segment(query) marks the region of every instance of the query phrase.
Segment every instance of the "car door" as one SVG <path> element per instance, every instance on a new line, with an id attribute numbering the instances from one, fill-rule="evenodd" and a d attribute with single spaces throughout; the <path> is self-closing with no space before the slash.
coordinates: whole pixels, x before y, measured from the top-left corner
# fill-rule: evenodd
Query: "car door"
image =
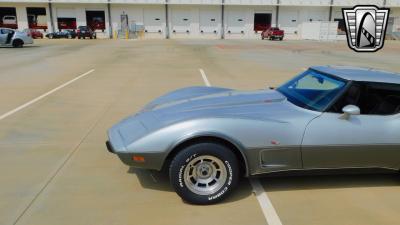
<path id="1" fill-rule="evenodd" d="M 325 112 L 310 122 L 305 131 L 302 144 L 302 155 L 304 168 L 354 168 L 373 167 L 398 168 L 400 161 L 400 114 L 391 115 L 367 114 L 345 116 L 341 113 Z M 376 104 L 384 104 L 382 101 Z M 369 101 L 369 99 L 363 99 Z"/>
<path id="2" fill-rule="evenodd" d="M 321 116 L 315 119 L 307 126 L 302 145 L 302 155 L 304 168 L 342 168 L 365 167 L 384 167 L 391 168 L 397 166 L 400 158 L 400 145 L 398 144 L 400 137 L 400 116 L 358 115 L 353 115 L 348 119 L 339 119 L 340 115 L 335 113 L 323 113 Z"/>
<path id="3" fill-rule="evenodd" d="M 0 29 L 0 45 L 4 45 L 6 42 L 8 34 L 5 29 Z"/>

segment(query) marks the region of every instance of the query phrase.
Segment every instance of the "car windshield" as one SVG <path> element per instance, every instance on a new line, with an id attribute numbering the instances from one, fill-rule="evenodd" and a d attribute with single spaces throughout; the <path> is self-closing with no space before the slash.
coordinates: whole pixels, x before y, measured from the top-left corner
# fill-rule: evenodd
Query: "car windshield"
<path id="1" fill-rule="evenodd" d="M 330 76 L 320 73 L 314 70 L 308 70 L 301 74 L 280 87 L 277 90 L 287 97 L 288 101 L 300 107 L 312 110 L 321 112 L 325 110 L 330 104 L 333 100 L 345 87 L 347 83 L 346 81 Z"/>

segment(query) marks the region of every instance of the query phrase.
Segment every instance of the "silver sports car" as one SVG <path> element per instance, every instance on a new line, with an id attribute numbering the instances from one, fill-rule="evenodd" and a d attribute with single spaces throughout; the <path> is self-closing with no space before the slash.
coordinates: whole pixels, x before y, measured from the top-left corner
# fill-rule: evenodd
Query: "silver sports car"
<path id="1" fill-rule="evenodd" d="M 171 183 L 178 194 L 188 202 L 198 204 L 209 204 L 219 201 L 228 195 L 236 186 L 240 176 L 250 176 L 280 171 L 297 170 L 362 168 L 381 168 L 399 170 L 400 166 L 400 74 L 363 68 L 331 66 L 317 66 L 310 68 L 278 88 L 254 91 L 240 91 L 216 87 L 190 87 L 171 92 L 152 101 L 139 112 L 114 125 L 108 132 L 107 146 L 109 151 L 118 155 L 122 162 L 130 166 L 158 170 L 168 167 Z"/>

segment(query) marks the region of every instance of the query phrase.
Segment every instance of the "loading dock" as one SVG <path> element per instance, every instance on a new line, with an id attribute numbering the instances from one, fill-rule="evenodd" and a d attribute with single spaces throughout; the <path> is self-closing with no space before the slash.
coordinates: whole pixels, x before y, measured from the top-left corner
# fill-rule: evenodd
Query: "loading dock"
<path id="1" fill-rule="evenodd" d="M 152 7 L 150 8 L 144 8 L 144 13 L 143 17 L 144 21 L 143 21 L 145 32 L 146 37 L 162 38 L 165 30 L 165 14 L 162 8 L 160 7 Z"/>
<path id="2" fill-rule="evenodd" d="M 129 24 L 136 24 L 144 28 L 144 38 L 177 38 L 181 37 L 200 38 L 237 38 L 260 39 L 260 31 L 272 26 L 278 26 L 285 30 L 288 39 L 299 39 L 299 27 L 303 22 L 326 21 L 337 21 L 339 25 L 338 34 L 344 39 L 344 25 L 340 9 L 361 3 L 357 1 L 325 0 L 318 1 L 294 0 L 227 0 L 223 1 L 195 0 L 148 0 L 99 0 L 95 1 L 79 0 L 42 0 L 22 1 L 14 1 L 0 0 L 0 25 L 3 25 L 3 15 L 8 15 L 5 26 L 17 28 L 21 30 L 30 28 L 46 30 L 75 29 L 79 26 L 89 25 L 105 38 L 111 36 L 117 32 L 110 32 L 120 30 L 120 16 L 125 12 L 129 19 Z M 389 32 L 398 33 L 399 21 L 400 16 L 398 12 L 400 4 L 400 0 L 373 0 L 369 3 L 392 8 L 389 23 Z"/>
<path id="3" fill-rule="evenodd" d="M 12 28 L 13 29 L 18 29 L 17 19 L 16 8 L 14 7 L 0 7 L 0 27 Z"/>
<path id="4" fill-rule="evenodd" d="M 227 12 L 227 27 L 226 31 L 229 37 L 233 37 L 231 36 L 234 35 L 244 36 L 246 28 L 245 25 L 246 24 L 245 21 L 246 16 L 244 11 L 243 10 L 235 9 L 236 10 L 231 10 Z"/>
<path id="5" fill-rule="evenodd" d="M 57 8 L 57 25 L 59 30 L 66 29 L 71 29 L 75 30 L 77 27 L 77 23 L 75 11 L 73 8 Z"/>
<path id="6" fill-rule="evenodd" d="M 27 11 L 28 23 L 29 28 L 34 29 L 42 29 L 45 31 L 48 29 L 47 22 L 46 8 L 42 7 L 27 7 Z"/>
<path id="7" fill-rule="evenodd" d="M 105 14 L 104 10 L 86 10 L 86 20 L 87 26 L 88 26 L 93 30 L 101 30 L 103 33 L 106 28 L 105 21 Z"/>
<path id="8" fill-rule="evenodd" d="M 219 8 L 215 7 L 211 8 L 204 8 L 200 9 L 199 14 L 200 22 L 199 20 L 199 25 L 200 35 L 203 36 L 208 36 L 218 38 L 219 36 L 221 25 L 221 19 L 220 12 Z"/>
<path id="9" fill-rule="evenodd" d="M 259 31 L 263 31 L 271 27 L 272 19 L 272 13 L 255 13 L 254 16 L 254 31 L 258 32 Z"/>
<path id="10" fill-rule="evenodd" d="M 173 37 L 181 37 L 188 36 L 193 32 L 191 28 L 192 19 L 192 15 L 191 11 L 186 8 L 175 7 L 171 9 L 171 21 L 172 25 L 171 28 Z"/>

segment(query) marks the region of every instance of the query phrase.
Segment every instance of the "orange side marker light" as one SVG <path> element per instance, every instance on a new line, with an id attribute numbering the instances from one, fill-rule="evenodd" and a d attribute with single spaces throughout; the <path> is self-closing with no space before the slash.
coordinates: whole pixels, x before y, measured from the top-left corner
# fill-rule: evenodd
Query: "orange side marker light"
<path id="1" fill-rule="evenodd" d="M 145 160 L 143 156 L 133 156 L 133 160 L 137 162 L 145 162 Z"/>

